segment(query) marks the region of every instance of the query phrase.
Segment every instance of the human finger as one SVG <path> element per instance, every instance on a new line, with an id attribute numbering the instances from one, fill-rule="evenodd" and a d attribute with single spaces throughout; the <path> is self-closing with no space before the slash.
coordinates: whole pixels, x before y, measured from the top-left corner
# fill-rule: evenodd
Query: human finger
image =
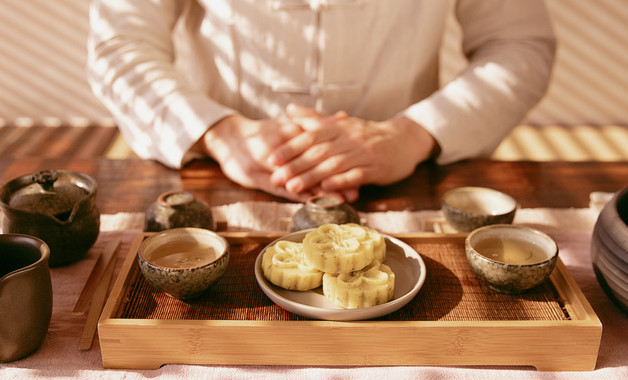
<path id="1" fill-rule="evenodd" d="M 288 178 L 285 184 L 286 190 L 293 192 L 299 192 L 320 182 L 321 183 L 327 178 L 352 169 L 360 165 L 361 161 L 355 152 L 340 152 L 330 155 L 319 163 L 313 165 L 293 176 Z M 339 190 L 339 187 L 334 189 L 324 189 L 327 190 Z"/>
<path id="2" fill-rule="evenodd" d="M 320 113 L 311 108 L 305 107 L 292 103 L 290 103 L 286 108 L 286 116 L 292 120 L 300 124 L 305 130 L 313 130 L 348 117 L 348 114 L 344 111 L 339 111 L 331 115 Z"/>
<path id="3" fill-rule="evenodd" d="M 331 175 L 321 181 L 321 187 L 327 191 L 337 191 L 352 188 L 357 188 L 368 183 L 372 183 L 377 174 L 377 170 L 373 167 L 369 166 L 360 166 L 358 167 L 354 167 L 346 171 L 337 174 Z"/>
<path id="4" fill-rule="evenodd" d="M 343 139 L 332 138 L 328 140 L 314 145 L 301 154 L 290 161 L 274 170 L 271 176 L 271 181 L 276 185 L 285 185 L 292 179 L 296 177 L 302 177 L 301 179 L 297 179 L 292 183 L 303 182 L 302 186 L 306 188 L 311 186 L 327 176 L 346 170 L 353 165 L 357 165 L 360 161 L 356 159 L 357 152 L 351 149 L 350 145 L 345 143 Z"/>
<path id="5" fill-rule="evenodd" d="M 326 146 L 318 146 L 337 137 L 339 131 L 334 128 L 321 128 L 319 129 L 302 132 L 293 138 L 280 145 L 269 154 L 268 159 L 269 164 L 276 166 L 280 166 L 285 165 L 305 154 L 311 149 L 315 151 L 300 160 L 312 160 L 308 157 L 315 154 L 319 154 L 326 149 Z"/>
<path id="6" fill-rule="evenodd" d="M 255 183 L 254 187 L 273 195 L 276 196 L 299 202 L 304 202 L 310 197 L 315 194 L 311 191 L 307 190 L 299 192 L 290 192 L 282 186 L 275 186 L 269 181 L 269 177 L 268 173 L 264 172 L 258 172 L 251 174 L 250 179 Z"/>

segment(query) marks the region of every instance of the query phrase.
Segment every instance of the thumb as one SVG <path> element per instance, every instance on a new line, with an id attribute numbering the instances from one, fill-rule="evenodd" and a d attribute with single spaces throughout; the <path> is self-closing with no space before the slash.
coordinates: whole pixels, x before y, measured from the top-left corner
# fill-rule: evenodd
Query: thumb
<path id="1" fill-rule="evenodd" d="M 286 108 L 286 114 L 288 118 L 297 123 L 307 130 L 312 130 L 322 126 L 331 124 L 337 121 L 348 117 L 348 114 L 344 111 L 339 111 L 330 116 L 325 114 L 320 113 L 311 108 L 301 106 L 293 103 L 289 103 Z"/>
<path id="2" fill-rule="evenodd" d="M 289 119 L 298 124 L 305 130 L 313 130 L 321 126 L 322 122 L 324 118 L 324 115 L 317 113 L 314 109 L 297 105 L 293 103 L 289 103 L 286 108 L 286 114 Z"/>
<path id="3" fill-rule="evenodd" d="M 305 117 L 316 118 L 325 116 L 312 109 L 312 108 L 301 106 L 294 103 L 291 103 L 286 106 L 286 113 L 288 117 L 293 118 L 301 118 Z"/>

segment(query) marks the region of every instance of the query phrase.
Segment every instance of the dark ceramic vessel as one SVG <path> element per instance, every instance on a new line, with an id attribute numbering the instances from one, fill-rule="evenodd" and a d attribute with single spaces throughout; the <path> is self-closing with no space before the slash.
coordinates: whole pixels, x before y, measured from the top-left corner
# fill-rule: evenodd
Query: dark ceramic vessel
<path id="1" fill-rule="evenodd" d="M 45 338 L 50 322 L 52 311 L 52 288 L 48 261 L 50 256 L 49 248 L 42 240 L 31 236 L 18 234 L 0 234 L 0 362 L 8 362 L 24 358 L 39 348 Z"/>
<path id="2" fill-rule="evenodd" d="M 598 217 L 592 234 L 590 251 L 593 267 L 598 281 L 609 298 L 624 312 L 628 314 L 628 187 L 616 192 L 613 197 L 604 207 Z"/>
<path id="3" fill-rule="evenodd" d="M 3 226 L 4 232 L 25 234 L 41 238 L 50 248 L 49 266 L 53 267 L 69 264 L 82 258 L 97 239 L 100 228 L 100 214 L 96 206 L 97 185 L 94 179 L 85 174 L 66 170 L 45 170 L 14 179 L 4 185 L 0 191 L 0 205 L 4 215 Z"/>
<path id="4" fill-rule="evenodd" d="M 190 192 L 179 190 L 175 190 L 161 194 L 156 201 L 149 206 L 145 215 L 145 231 L 150 232 L 156 232 L 174 228 L 191 227 L 202 228 L 214 231 L 216 230 L 216 226 L 211 209 L 206 203 L 198 199 Z"/>
<path id="5" fill-rule="evenodd" d="M 311 228 L 315 228 L 325 224 L 331 223 L 338 224 L 353 223 L 360 224 L 360 219 L 357 211 L 344 201 L 340 196 L 332 195 L 317 195 L 311 197 L 305 202 L 304 206 L 295 213 L 292 218 L 291 231 L 298 231 Z"/>

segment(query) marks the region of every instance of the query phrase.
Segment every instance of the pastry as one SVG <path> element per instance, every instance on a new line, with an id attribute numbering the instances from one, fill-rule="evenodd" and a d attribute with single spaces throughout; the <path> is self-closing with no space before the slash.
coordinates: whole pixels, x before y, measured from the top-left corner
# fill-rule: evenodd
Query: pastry
<path id="1" fill-rule="evenodd" d="M 373 241 L 369 236 L 368 231 L 362 226 L 355 224 L 324 224 L 316 229 L 307 233 L 304 238 L 303 242 L 304 248 L 304 260 L 306 264 L 323 272 L 330 273 L 347 273 L 356 271 L 365 267 L 373 261 Z"/>
<path id="2" fill-rule="evenodd" d="M 349 226 L 355 227 L 355 226 L 363 228 L 367 231 L 368 238 L 372 241 L 373 245 L 373 260 L 376 260 L 380 262 L 384 262 L 386 255 L 386 245 L 384 237 L 377 231 L 374 229 L 356 224 L 346 224 Z"/>
<path id="3" fill-rule="evenodd" d="M 275 285 L 288 290 L 307 291 L 321 286 L 323 273 L 320 271 L 305 264 L 303 258 L 303 244 L 299 242 L 283 241 L 279 241 L 265 250 L 262 260 L 262 267 L 263 273 L 267 280 Z"/>
<path id="4" fill-rule="evenodd" d="M 325 273 L 323 276 L 323 293 L 331 302 L 337 306 L 347 309 L 353 309 L 373 306 L 385 303 L 393 298 L 395 281 L 395 276 L 391 269 L 386 265 L 375 261 L 363 269 L 351 273 L 335 274 Z"/>

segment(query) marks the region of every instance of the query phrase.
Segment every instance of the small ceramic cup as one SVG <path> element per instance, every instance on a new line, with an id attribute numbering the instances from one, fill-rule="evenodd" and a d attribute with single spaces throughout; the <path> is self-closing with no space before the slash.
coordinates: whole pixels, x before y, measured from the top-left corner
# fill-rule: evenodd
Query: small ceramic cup
<path id="1" fill-rule="evenodd" d="M 322 225 L 331 223 L 338 224 L 353 223 L 360 224 L 360 218 L 358 212 L 341 197 L 338 195 L 330 194 L 328 195 L 315 195 L 308 198 L 303 206 L 292 217 L 290 230 L 293 232 L 318 227 Z"/>
<path id="2" fill-rule="evenodd" d="M 465 248 L 467 260 L 474 273 L 494 291 L 507 294 L 517 294 L 522 293 L 542 283 L 549 277 L 555 266 L 559 252 L 558 247 L 554 240 L 544 233 L 532 228 L 510 225 L 492 225 L 479 228 L 470 233 L 465 240 Z"/>
<path id="3" fill-rule="evenodd" d="M 148 232 L 156 232 L 173 228 L 192 227 L 203 228 L 215 231 L 217 228 L 212 211 L 209 205 L 196 197 L 190 192 L 182 190 L 175 190 L 163 193 L 146 209 L 144 230 Z"/>
<path id="4" fill-rule="evenodd" d="M 0 234 L 0 362 L 8 362 L 24 358 L 38 349 L 42 343 L 48 331 L 52 313 L 52 287 L 49 266 L 50 249 L 44 241 L 32 236 L 20 234 Z"/>
<path id="5" fill-rule="evenodd" d="M 480 187 L 460 187 L 445 192 L 442 199 L 441 209 L 448 224 L 456 230 L 462 232 L 468 232 L 480 227 L 493 224 L 509 224 L 513 222 L 518 205 L 514 198 L 502 192 L 493 189 Z"/>
<path id="6" fill-rule="evenodd" d="M 223 275 L 227 268 L 230 254 L 230 247 L 227 241 L 219 235 L 206 229 L 186 227 L 166 230 L 150 236 L 141 243 L 138 250 L 137 259 L 141 271 L 146 280 L 155 288 L 174 298 L 185 299 L 199 296 Z"/>

